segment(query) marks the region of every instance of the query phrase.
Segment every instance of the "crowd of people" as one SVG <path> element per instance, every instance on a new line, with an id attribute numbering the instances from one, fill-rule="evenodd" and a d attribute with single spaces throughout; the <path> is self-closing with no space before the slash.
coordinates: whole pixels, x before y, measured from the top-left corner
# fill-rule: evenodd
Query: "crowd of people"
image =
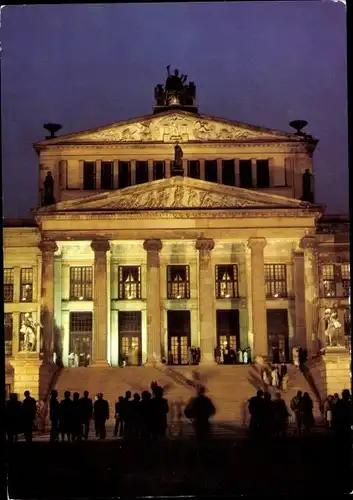
<path id="1" fill-rule="evenodd" d="M 247 364 L 251 363 L 251 359 L 250 348 L 243 349 L 234 350 L 236 349 L 231 348 L 229 344 L 223 344 L 225 345 L 220 345 L 215 348 L 214 353 L 214 357 L 217 364 Z"/>
<path id="2" fill-rule="evenodd" d="M 286 364 L 282 363 L 283 364 L 274 364 L 268 368 L 266 366 L 263 370 L 262 375 L 263 381 L 266 386 L 271 386 L 276 389 L 280 389 L 284 391 L 282 392 L 287 392 L 288 388 L 288 383 L 289 379 L 288 374 L 288 370 Z"/>

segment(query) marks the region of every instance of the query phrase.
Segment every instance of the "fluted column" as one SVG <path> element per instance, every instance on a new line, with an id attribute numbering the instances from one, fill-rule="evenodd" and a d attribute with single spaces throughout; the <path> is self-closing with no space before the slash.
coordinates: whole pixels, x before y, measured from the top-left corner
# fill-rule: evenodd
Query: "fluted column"
<path id="1" fill-rule="evenodd" d="M 92 359 L 92 365 L 100 366 L 108 364 L 107 359 L 107 347 L 108 325 L 107 282 L 107 257 L 106 253 L 110 250 L 110 243 L 106 240 L 95 240 L 91 242 L 91 247 L 95 254 L 94 261 L 94 298 L 93 321 L 93 336 Z"/>
<path id="2" fill-rule="evenodd" d="M 252 326 L 254 338 L 253 341 L 253 358 L 256 356 L 261 356 L 266 360 L 268 356 L 267 320 L 266 311 L 265 275 L 264 266 L 264 249 L 266 245 L 266 238 L 250 238 L 248 241 L 248 246 L 251 251 L 251 278 L 252 300 Z"/>
<path id="3" fill-rule="evenodd" d="M 294 343 L 304 348 L 306 345 L 306 330 L 305 299 L 304 270 L 304 253 L 301 251 L 297 251 L 293 253 L 294 275 L 295 306 L 295 332 Z"/>
<path id="4" fill-rule="evenodd" d="M 317 242 L 315 236 L 306 236 L 300 241 L 300 246 L 304 251 L 304 271 L 305 299 L 305 318 L 306 340 L 306 347 L 309 360 L 313 353 L 313 341 L 316 330 L 315 319 L 315 313 L 314 311 L 317 294 L 317 273 L 316 252 Z"/>
<path id="5" fill-rule="evenodd" d="M 143 246 L 147 253 L 147 364 L 161 363 L 161 345 L 162 341 L 161 336 L 161 314 L 160 291 L 160 260 L 159 253 L 162 248 L 162 242 L 158 239 L 145 240 Z"/>
<path id="6" fill-rule="evenodd" d="M 214 313 L 214 296 L 213 275 L 211 261 L 211 252 L 214 247 L 214 241 L 211 239 L 203 239 L 201 238 L 196 241 L 196 248 L 199 252 L 199 307 L 200 337 L 201 363 L 213 363 L 214 361 L 215 336 Z"/>
<path id="7" fill-rule="evenodd" d="M 42 240 L 38 246 L 42 253 L 42 291 L 41 295 L 42 309 L 42 315 L 41 320 L 43 328 L 43 355 L 44 353 L 43 363 L 53 362 L 54 334 L 54 254 L 58 249 L 55 241 L 49 240 Z"/>

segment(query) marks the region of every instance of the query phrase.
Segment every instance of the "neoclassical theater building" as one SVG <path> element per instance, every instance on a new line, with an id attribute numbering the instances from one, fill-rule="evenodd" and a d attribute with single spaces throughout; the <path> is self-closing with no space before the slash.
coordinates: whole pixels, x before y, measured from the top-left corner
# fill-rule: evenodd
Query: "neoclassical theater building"
<path id="1" fill-rule="evenodd" d="M 350 309 L 349 222 L 347 217 L 325 215 L 325 206 L 315 203 L 313 183 L 313 155 L 318 141 L 303 131 L 306 122 L 291 122 L 293 130 L 284 132 L 201 114 L 195 104 L 195 86 L 175 73 L 155 89 L 156 102 L 152 114 L 68 135 L 54 135 L 61 126 L 47 125 L 50 135 L 34 145 L 38 158 L 39 196 L 32 220 L 5 221 L 4 242 L 5 345 L 7 368 L 7 389 L 20 393 L 27 387 L 38 395 L 41 368 L 55 359 L 65 365 L 118 366 L 125 355 L 131 365 L 167 362 L 185 365 L 189 346 L 201 347 L 201 364 L 213 363 L 215 346 L 226 343 L 237 349 L 249 347 L 252 355 L 271 359 L 274 349 L 279 349 L 281 360 L 291 362 L 293 345 L 307 350 L 309 358 L 318 356 L 325 343 L 325 309 L 335 309 L 347 340 L 350 332 Z"/>

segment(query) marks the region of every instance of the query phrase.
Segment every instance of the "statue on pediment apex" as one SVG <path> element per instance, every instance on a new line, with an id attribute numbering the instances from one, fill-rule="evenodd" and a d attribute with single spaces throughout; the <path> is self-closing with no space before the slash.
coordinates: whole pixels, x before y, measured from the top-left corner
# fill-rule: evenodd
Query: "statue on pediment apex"
<path id="1" fill-rule="evenodd" d="M 155 86 L 155 95 L 156 105 L 159 107 L 173 107 L 188 106 L 189 108 L 194 106 L 194 102 L 196 95 L 196 87 L 194 82 L 187 83 L 188 74 L 180 74 L 178 69 L 174 69 L 174 73 L 170 71 L 170 65 L 166 66 L 167 72 L 167 76 L 165 85 L 159 84 Z"/>

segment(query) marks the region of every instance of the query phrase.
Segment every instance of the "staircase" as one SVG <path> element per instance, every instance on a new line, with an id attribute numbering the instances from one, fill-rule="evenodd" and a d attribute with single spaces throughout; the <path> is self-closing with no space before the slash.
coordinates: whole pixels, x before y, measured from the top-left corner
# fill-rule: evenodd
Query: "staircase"
<path id="1" fill-rule="evenodd" d="M 55 387 L 59 394 L 59 399 L 63 398 L 64 391 L 78 392 L 82 395 L 84 390 L 88 390 L 92 399 L 100 392 L 104 393 L 104 398 L 108 400 L 110 409 L 110 421 L 114 421 L 114 413 L 115 403 L 120 395 L 124 395 L 127 390 L 140 393 L 144 390 L 150 390 L 151 381 L 156 380 L 164 389 L 164 394 L 172 408 L 174 403 L 180 402 L 184 407 L 189 399 L 195 395 L 195 381 L 193 377 L 193 371 L 197 371 L 200 383 L 206 387 L 206 393 L 212 400 L 217 410 L 214 421 L 223 422 L 236 422 L 244 425 L 248 420 L 248 414 L 247 405 L 249 398 L 253 396 L 258 388 L 263 388 L 261 378 L 256 379 L 255 368 L 248 365 L 237 365 L 221 366 L 217 365 L 205 366 L 163 366 L 157 367 L 128 367 L 124 368 L 104 367 L 74 368 L 63 368 Z M 289 377 L 288 392 L 283 395 L 289 409 L 291 399 L 295 396 L 297 391 L 308 392 L 314 403 L 314 418 L 320 418 L 321 414 L 317 400 L 303 374 L 293 366 L 288 366 Z M 275 390 L 270 386 L 269 390 L 274 397 Z M 173 410 L 170 416 L 172 418 Z"/>

